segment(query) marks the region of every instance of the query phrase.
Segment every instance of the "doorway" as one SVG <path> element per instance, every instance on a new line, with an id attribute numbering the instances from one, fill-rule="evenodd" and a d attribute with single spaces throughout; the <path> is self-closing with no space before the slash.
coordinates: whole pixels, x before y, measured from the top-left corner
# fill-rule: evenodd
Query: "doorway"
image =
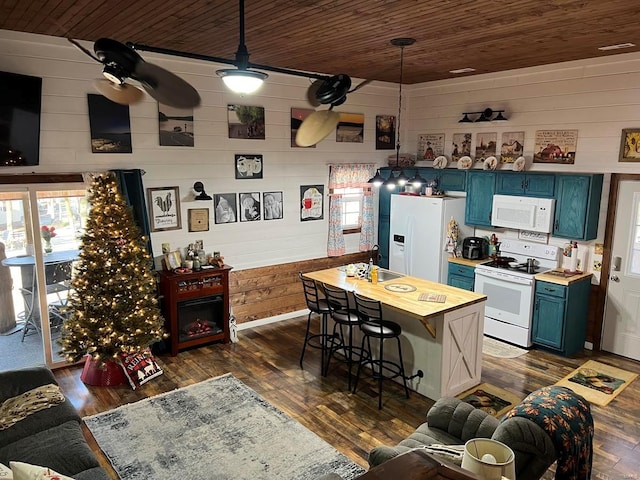
<path id="1" fill-rule="evenodd" d="M 15 185 L 0 185 L 0 371 L 42 365 L 52 368 L 66 364 L 59 343 L 66 314 L 64 308 L 70 291 L 75 263 L 78 257 L 80 242 L 88 211 L 88 205 L 84 183 L 56 184 Z"/>
<path id="2" fill-rule="evenodd" d="M 605 243 L 608 247 L 608 254 L 603 264 L 603 278 L 606 290 L 602 331 L 602 350 L 640 361 L 640 175 L 617 175 L 613 174 Z"/>

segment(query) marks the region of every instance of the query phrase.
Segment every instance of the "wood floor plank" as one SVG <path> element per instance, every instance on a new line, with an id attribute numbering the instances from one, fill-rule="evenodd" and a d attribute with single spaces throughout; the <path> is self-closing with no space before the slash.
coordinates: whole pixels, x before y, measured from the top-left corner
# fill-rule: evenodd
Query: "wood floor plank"
<path id="1" fill-rule="evenodd" d="M 82 416 L 90 415 L 230 372 L 273 404 L 304 425 L 360 465 L 367 467 L 367 454 L 375 445 L 395 445 L 426 420 L 426 413 L 435 401 L 414 393 L 406 400 L 402 386 L 388 382 L 384 385 L 382 411 L 377 408 L 377 385 L 368 379 L 362 380 L 355 395 L 347 390 L 346 365 L 336 362 L 326 377 L 320 375 L 320 352 L 316 349 L 307 349 L 302 370 L 299 365 L 299 357 L 307 317 L 300 318 L 240 331 L 240 342 L 235 344 L 216 344 L 184 351 L 175 357 L 161 355 L 158 359 L 164 371 L 163 375 L 134 391 L 127 385 L 112 388 L 85 386 L 80 380 L 81 367 L 68 367 L 55 372 L 62 389 Z M 635 381 L 606 407 L 592 406 L 595 425 L 593 477 L 602 480 L 618 480 L 635 478 L 640 468 L 638 457 L 640 450 L 640 381 Z M 490 383 L 522 397 L 535 389 L 554 383 L 588 360 L 592 359 L 640 374 L 640 363 L 610 354 L 585 351 L 573 358 L 566 358 L 540 350 L 533 350 L 525 355 L 512 359 L 484 356 L 482 382 Z M 99 455 L 104 466 L 109 464 L 92 440 L 90 445 Z M 553 479 L 553 469 L 543 476 L 549 480 Z"/>

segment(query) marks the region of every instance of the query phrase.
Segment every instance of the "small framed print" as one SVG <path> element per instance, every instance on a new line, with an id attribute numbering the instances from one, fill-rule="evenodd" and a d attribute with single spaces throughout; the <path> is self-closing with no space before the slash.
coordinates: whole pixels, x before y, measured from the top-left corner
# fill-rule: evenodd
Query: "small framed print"
<path id="1" fill-rule="evenodd" d="M 619 162 L 640 162 L 640 129 L 636 128 L 629 129 L 623 129 L 622 134 L 619 159 Z"/>
<path id="2" fill-rule="evenodd" d="M 171 187 L 148 188 L 147 190 L 151 232 L 182 229 L 181 222 L 179 193 L 179 189 L 176 185 Z"/>
<path id="3" fill-rule="evenodd" d="M 241 222 L 248 222 L 261 220 L 260 193 L 258 192 L 252 192 L 250 193 L 240 193 L 239 196 L 240 201 L 239 208 L 239 217 Z"/>
<path id="4" fill-rule="evenodd" d="M 235 154 L 235 179 L 263 179 L 263 155 L 259 154 Z"/>
<path id="5" fill-rule="evenodd" d="M 188 232 L 198 232 L 209 231 L 209 208 L 198 208 L 194 209 L 188 209 Z"/>
<path id="6" fill-rule="evenodd" d="M 234 223 L 237 221 L 237 201 L 235 193 L 225 193 L 223 194 L 214 194 L 215 214 L 215 224 Z"/>
<path id="7" fill-rule="evenodd" d="M 283 218 L 283 191 L 277 191 L 275 192 L 263 192 L 263 200 L 262 200 L 264 212 L 263 215 L 264 220 L 277 220 Z"/>

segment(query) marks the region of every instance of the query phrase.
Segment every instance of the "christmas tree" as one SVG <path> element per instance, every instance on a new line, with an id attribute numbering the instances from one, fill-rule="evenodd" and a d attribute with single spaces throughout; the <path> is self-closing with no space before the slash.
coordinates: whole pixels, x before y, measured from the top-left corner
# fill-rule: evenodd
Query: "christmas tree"
<path id="1" fill-rule="evenodd" d="M 68 316 L 64 323 L 62 338 L 62 351 L 69 362 L 76 362 L 87 354 L 100 363 L 118 360 L 121 355 L 142 352 L 153 343 L 163 338 L 163 319 L 157 304 L 155 279 L 152 270 L 152 262 L 145 240 L 133 219 L 132 212 L 119 192 L 115 177 L 111 174 L 99 174 L 94 177 L 89 192 L 90 211 L 81 243 L 79 256 L 66 309 Z"/>

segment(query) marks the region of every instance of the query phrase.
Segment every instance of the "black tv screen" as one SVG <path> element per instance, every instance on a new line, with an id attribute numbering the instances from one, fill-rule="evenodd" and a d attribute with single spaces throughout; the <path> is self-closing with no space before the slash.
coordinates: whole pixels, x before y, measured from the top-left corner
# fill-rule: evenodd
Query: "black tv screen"
<path id="1" fill-rule="evenodd" d="M 29 76 L 6 72 L 0 72 L 0 166 L 29 165 L 39 165 L 39 157 L 40 127 L 42 78 Z"/>

